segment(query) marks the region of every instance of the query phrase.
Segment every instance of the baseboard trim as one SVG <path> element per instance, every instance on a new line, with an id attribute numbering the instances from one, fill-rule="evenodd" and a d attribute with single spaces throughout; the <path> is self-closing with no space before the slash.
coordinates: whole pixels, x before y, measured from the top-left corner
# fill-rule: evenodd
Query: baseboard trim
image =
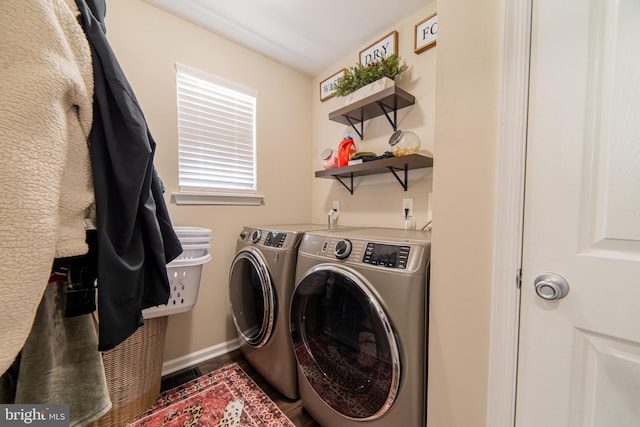
<path id="1" fill-rule="evenodd" d="M 162 368 L 162 376 L 167 375 L 177 371 L 197 365 L 208 360 L 225 354 L 240 348 L 240 339 L 236 337 L 236 339 L 212 346 L 168 361 L 164 362 Z"/>

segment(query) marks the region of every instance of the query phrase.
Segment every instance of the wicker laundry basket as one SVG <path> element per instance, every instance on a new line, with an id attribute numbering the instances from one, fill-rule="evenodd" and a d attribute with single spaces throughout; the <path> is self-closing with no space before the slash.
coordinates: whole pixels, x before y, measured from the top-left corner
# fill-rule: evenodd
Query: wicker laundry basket
<path id="1" fill-rule="evenodd" d="M 113 349 L 103 353 L 103 359 L 109 393 L 112 403 L 112 409 L 90 426 L 96 427 L 120 427 L 125 426 L 148 409 L 158 397 L 161 385 L 161 375 L 168 316 L 145 319 L 145 324 L 118 346 Z"/>

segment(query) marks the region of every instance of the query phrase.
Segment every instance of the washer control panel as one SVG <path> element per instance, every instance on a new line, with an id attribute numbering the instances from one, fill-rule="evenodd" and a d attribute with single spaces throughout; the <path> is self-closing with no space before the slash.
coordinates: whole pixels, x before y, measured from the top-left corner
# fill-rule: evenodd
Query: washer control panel
<path id="1" fill-rule="evenodd" d="M 406 269 L 410 251 L 410 246 L 375 243 L 373 242 L 368 242 L 366 246 L 363 258 L 364 263 L 392 268 Z"/>
<path id="2" fill-rule="evenodd" d="M 342 239 L 330 238 L 323 241 L 320 250 L 320 254 L 331 258 L 353 262 L 360 262 L 376 266 L 388 268 L 407 269 L 408 264 L 411 251 L 411 246 L 406 244 L 401 244 L 385 243 L 355 239 Z"/>

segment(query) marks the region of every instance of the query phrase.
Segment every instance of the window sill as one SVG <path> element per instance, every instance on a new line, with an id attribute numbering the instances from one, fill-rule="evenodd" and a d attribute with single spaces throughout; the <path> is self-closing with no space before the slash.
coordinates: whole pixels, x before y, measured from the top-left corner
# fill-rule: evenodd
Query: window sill
<path id="1" fill-rule="evenodd" d="M 263 196 L 259 195 L 226 194 L 201 193 L 180 192 L 176 193 L 172 193 L 173 202 L 177 205 L 227 205 L 250 206 L 258 206 L 263 204 Z"/>

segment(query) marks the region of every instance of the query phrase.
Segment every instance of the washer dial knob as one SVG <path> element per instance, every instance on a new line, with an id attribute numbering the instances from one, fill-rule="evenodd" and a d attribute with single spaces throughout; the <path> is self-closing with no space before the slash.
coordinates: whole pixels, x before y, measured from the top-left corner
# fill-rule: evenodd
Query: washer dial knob
<path id="1" fill-rule="evenodd" d="M 261 230 L 253 230 L 250 236 L 252 243 L 257 243 L 260 241 L 262 233 Z"/>
<path id="2" fill-rule="evenodd" d="M 335 246 L 334 254 L 337 259 L 343 259 L 347 258 L 350 254 L 352 250 L 352 245 L 351 241 L 347 239 L 343 239 L 338 241 Z"/>

